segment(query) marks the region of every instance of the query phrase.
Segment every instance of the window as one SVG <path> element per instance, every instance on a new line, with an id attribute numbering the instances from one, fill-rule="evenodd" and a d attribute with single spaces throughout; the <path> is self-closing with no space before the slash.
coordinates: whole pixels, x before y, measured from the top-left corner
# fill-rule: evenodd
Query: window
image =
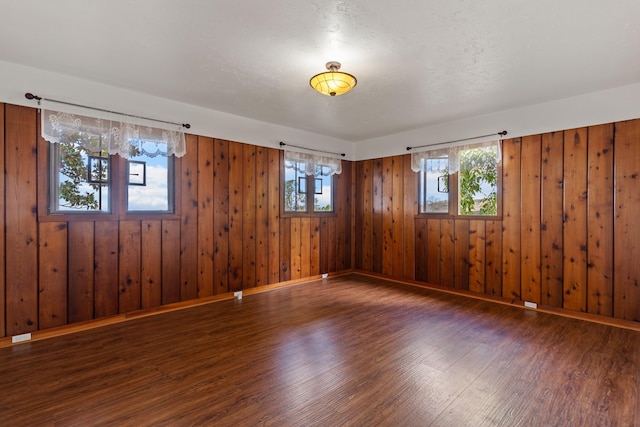
<path id="1" fill-rule="evenodd" d="M 101 215 L 135 213 L 174 213 L 174 155 L 184 154 L 184 134 L 178 135 L 166 130 L 52 111 L 42 110 L 42 135 L 44 140 L 52 143 L 48 145 L 49 158 L 47 162 L 49 171 L 48 202 L 48 214 L 97 214 Z"/>
<path id="2" fill-rule="evenodd" d="M 433 213 L 459 215 L 475 215 L 494 216 L 498 214 L 498 169 L 500 158 L 499 142 L 495 142 L 421 152 L 412 154 L 412 170 L 419 172 L 419 193 L 418 197 L 420 213 Z"/>
<path id="3" fill-rule="evenodd" d="M 311 213 L 334 212 L 333 192 L 333 175 L 341 172 L 341 160 L 337 159 L 287 151 L 284 158 L 284 189 L 283 193 L 284 203 L 284 213 L 290 214 L 295 213 Z"/>

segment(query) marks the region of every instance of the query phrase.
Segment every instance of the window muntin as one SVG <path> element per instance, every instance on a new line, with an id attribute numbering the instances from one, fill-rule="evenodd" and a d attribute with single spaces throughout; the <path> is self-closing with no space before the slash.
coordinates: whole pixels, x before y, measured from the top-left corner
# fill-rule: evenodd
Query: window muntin
<path id="1" fill-rule="evenodd" d="M 100 135 L 83 132 L 75 132 L 64 136 L 59 142 L 51 145 L 50 167 L 51 177 L 49 204 L 50 213 L 110 212 L 110 194 L 109 190 L 111 163 L 107 150 L 107 144 Z"/>

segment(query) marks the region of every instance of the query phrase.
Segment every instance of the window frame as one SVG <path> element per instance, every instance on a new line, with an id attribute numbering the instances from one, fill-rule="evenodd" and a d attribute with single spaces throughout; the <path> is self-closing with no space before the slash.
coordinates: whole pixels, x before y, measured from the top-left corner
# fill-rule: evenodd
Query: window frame
<path id="1" fill-rule="evenodd" d="M 303 217 L 326 216 L 337 216 L 335 201 L 336 201 L 336 190 L 335 175 L 330 175 L 332 192 L 331 199 L 332 211 L 315 211 L 314 206 L 314 197 L 309 197 L 309 195 L 314 196 L 315 194 L 315 187 L 316 175 L 305 175 L 306 188 L 307 192 L 306 203 L 306 211 L 285 211 L 285 177 L 286 171 L 284 155 L 284 151 L 281 151 L 280 156 L 280 184 L 281 188 L 280 203 L 280 215 L 282 218 Z"/>
<path id="2" fill-rule="evenodd" d="M 421 174 L 416 172 L 417 188 L 417 195 L 418 204 L 417 208 L 418 212 L 417 216 L 420 217 L 451 219 L 488 220 L 501 220 L 503 215 L 502 208 L 502 157 L 497 164 L 496 203 L 496 215 L 481 215 L 479 214 L 467 215 L 459 213 L 459 179 L 460 171 L 448 175 L 449 196 L 448 201 L 448 212 L 420 212 L 421 208 L 419 202 L 421 184 L 420 180 Z M 502 140 L 498 141 L 500 148 L 500 153 L 502 153 Z"/>
<path id="3" fill-rule="evenodd" d="M 109 178 L 110 204 L 110 212 L 95 212 L 89 211 L 67 212 L 50 212 L 50 201 L 52 180 L 51 159 L 52 153 L 51 144 L 42 137 L 40 129 L 41 120 L 37 119 L 37 150 L 36 155 L 37 159 L 38 176 L 43 178 L 38 180 L 37 187 L 37 204 L 38 220 L 42 222 L 89 221 L 103 221 L 142 220 L 151 218 L 155 220 L 168 220 L 180 218 L 180 186 L 177 178 L 181 176 L 181 159 L 172 155 L 173 171 L 170 175 L 169 196 L 173 195 L 173 212 L 141 211 L 127 212 L 128 179 L 127 174 L 127 160 L 118 155 L 109 155 L 111 169 Z"/>

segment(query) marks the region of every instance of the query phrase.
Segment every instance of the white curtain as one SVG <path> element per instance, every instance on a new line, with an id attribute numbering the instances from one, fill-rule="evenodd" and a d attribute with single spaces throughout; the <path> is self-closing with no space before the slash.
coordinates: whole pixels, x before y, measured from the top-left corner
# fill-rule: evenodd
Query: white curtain
<path id="1" fill-rule="evenodd" d="M 321 166 L 321 175 L 328 176 L 341 173 L 342 171 L 341 159 L 331 157 L 285 150 L 284 157 L 285 160 L 302 163 L 304 164 L 304 171 L 296 168 L 298 172 L 308 175 L 315 175 L 316 171 L 316 166 Z"/>
<path id="2" fill-rule="evenodd" d="M 179 125 L 163 125 L 163 128 L 153 127 L 127 122 L 98 118 L 46 109 L 41 109 L 41 133 L 43 138 L 51 143 L 58 143 L 73 133 L 86 133 L 102 137 L 104 142 L 108 142 L 108 150 L 110 155 L 116 154 L 129 159 L 132 146 L 146 154 L 152 157 L 159 155 L 182 157 L 186 152 L 185 137 Z M 141 141 L 156 143 L 156 149 L 148 153 Z M 166 149 L 160 149 L 159 144 L 166 145 Z"/>
<path id="3" fill-rule="evenodd" d="M 484 142 L 467 144 L 447 147 L 448 148 L 436 148 L 430 149 L 426 148 L 422 151 L 412 152 L 411 157 L 411 168 L 415 173 L 425 169 L 430 162 L 425 161 L 428 159 L 448 158 L 448 173 L 453 174 L 459 171 L 459 162 L 458 153 L 470 149 L 496 147 L 496 163 L 501 162 L 501 146 L 500 141 L 490 141 Z"/>

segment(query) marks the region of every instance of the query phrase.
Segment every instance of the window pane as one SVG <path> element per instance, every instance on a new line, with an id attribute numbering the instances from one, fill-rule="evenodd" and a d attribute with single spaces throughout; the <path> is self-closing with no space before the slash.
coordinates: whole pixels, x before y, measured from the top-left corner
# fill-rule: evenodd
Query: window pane
<path id="1" fill-rule="evenodd" d="M 127 178 L 128 187 L 127 208 L 128 212 L 136 211 L 155 212 L 173 212 L 173 156 L 166 156 L 167 149 L 166 144 L 146 141 L 135 141 L 132 145 L 132 151 L 128 161 Z"/>
<path id="2" fill-rule="evenodd" d="M 77 132 L 63 137 L 59 143 L 50 144 L 51 153 L 50 212 L 55 213 L 84 212 L 110 212 L 109 199 L 110 163 L 106 142 L 100 136 L 82 132 Z"/>
<path id="3" fill-rule="evenodd" d="M 449 164 L 448 156 L 445 155 L 440 157 L 424 159 L 421 160 L 421 170 L 419 174 L 419 199 L 420 213 L 443 213 L 447 214 L 449 211 L 448 205 L 449 201 L 448 176 Z"/>
<path id="4" fill-rule="evenodd" d="M 284 163 L 285 168 L 284 181 L 284 208 L 285 212 L 307 212 L 306 205 L 307 201 L 306 194 L 306 184 L 305 163 L 292 160 L 285 160 Z"/>
<path id="5" fill-rule="evenodd" d="M 497 215 L 497 189 L 498 171 L 497 162 L 498 146 L 492 146 L 459 151 L 460 172 L 459 181 L 459 205 L 458 210 L 460 215 Z"/>
<path id="6" fill-rule="evenodd" d="M 314 212 L 333 212 L 333 178 L 330 174 L 331 169 L 327 166 L 317 165 L 314 177 Z"/>

